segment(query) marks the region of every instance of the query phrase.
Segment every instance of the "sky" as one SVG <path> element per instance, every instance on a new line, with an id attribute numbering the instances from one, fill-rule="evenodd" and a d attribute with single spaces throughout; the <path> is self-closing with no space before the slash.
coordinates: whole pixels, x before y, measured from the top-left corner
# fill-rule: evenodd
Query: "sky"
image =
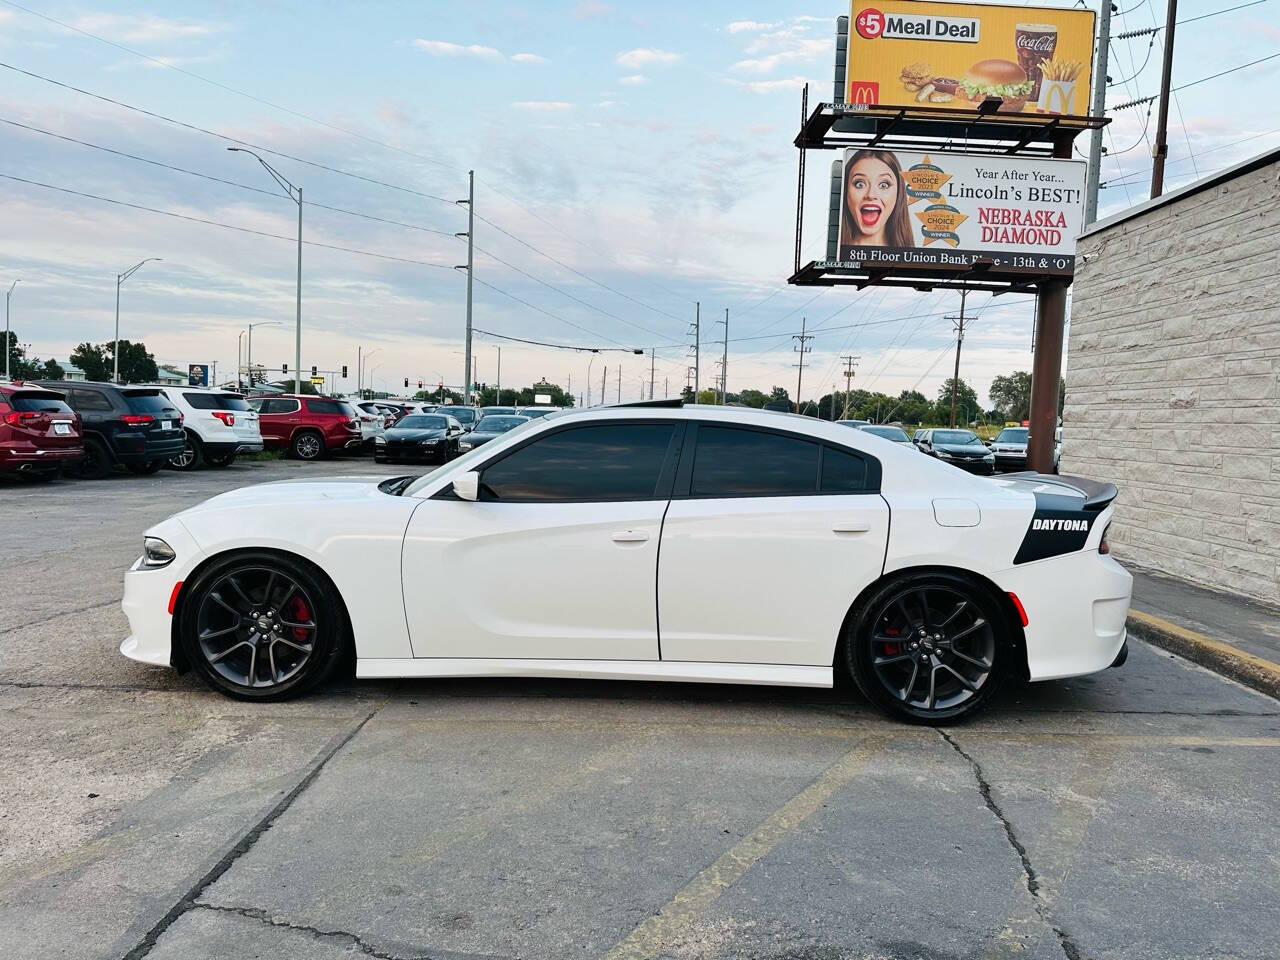
<path id="1" fill-rule="evenodd" d="M 21 280 L 10 301 L 12 327 L 33 355 L 66 360 L 76 343 L 113 338 L 117 274 L 155 256 L 120 287 L 120 336 L 145 342 L 160 363 L 217 362 L 220 380 L 230 375 L 251 322 L 255 363 L 293 366 L 297 208 L 252 156 L 225 147 L 250 144 L 303 193 L 303 366 L 350 373 L 326 387 L 354 391 L 358 349 L 368 356 L 366 385 L 402 393 L 404 380 L 462 384 L 466 290 L 464 265 L 468 171 L 475 170 L 475 288 L 473 349 L 479 381 L 516 386 L 544 378 L 593 397 L 636 399 L 647 385 L 652 347 L 657 395 L 676 394 L 686 380 L 695 310 L 700 303 L 703 387 L 718 375 L 728 308 L 728 389 L 796 387 L 795 333 L 812 332 L 801 394 L 808 399 L 843 385 L 841 355 L 859 356 L 855 386 L 892 393 L 915 388 L 933 397 L 953 366 L 956 293 L 789 287 L 794 248 L 800 87 L 809 81 L 811 102 L 830 97 L 835 20 L 848 6 L 829 3 L 458 3 L 168 2 L 162 5 L 0 0 L 0 284 Z M 1280 145 L 1280 116 L 1273 108 L 1280 59 L 1197 82 L 1280 50 L 1280 0 L 1182 0 L 1176 37 L 1166 190 Z M 971 297 L 960 371 L 984 400 L 992 376 L 1030 367 L 1032 304 L 1028 296 Z M 1114 110 L 1102 170 L 1101 217 L 1146 199 L 1155 116 L 1144 107 Z M 1108 108 L 1158 92 L 1162 40 L 1143 37 L 1113 41 Z M 826 196 L 819 185 L 835 153 L 810 150 L 803 245 L 805 261 L 823 256 Z M 1164 9 L 1152 0 L 1118 0 L 1113 35 L 1164 23 Z M 575 352 L 498 339 L 491 334 L 601 350 Z"/>

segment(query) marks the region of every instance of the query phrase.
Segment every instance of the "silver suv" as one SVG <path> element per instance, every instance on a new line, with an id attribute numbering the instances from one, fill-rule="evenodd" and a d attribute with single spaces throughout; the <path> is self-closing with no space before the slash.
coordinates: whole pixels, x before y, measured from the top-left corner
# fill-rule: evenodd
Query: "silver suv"
<path id="1" fill-rule="evenodd" d="M 169 460 L 167 465 L 174 469 L 193 470 L 204 464 L 214 467 L 229 466 L 240 453 L 260 452 L 263 448 L 258 413 L 250 409 L 244 397 L 234 392 L 212 388 L 165 386 L 162 391 L 184 415 L 185 446 L 182 454 Z"/>

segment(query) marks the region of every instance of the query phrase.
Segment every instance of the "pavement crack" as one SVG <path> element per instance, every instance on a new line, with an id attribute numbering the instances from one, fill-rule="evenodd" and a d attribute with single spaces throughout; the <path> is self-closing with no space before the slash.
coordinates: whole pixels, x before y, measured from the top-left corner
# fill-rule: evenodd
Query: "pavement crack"
<path id="1" fill-rule="evenodd" d="M 419 953 L 405 956 L 381 951 L 365 941 L 361 936 L 352 932 L 340 930 L 323 930 L 309 925 L 296 923 L 277 918 L 261 908 L 197 903 L 194 908 L 234 914 L 274 927 L 306 933 L 318 939 L 333 939 L 345 941 L 366 955 L 381 960 L 431 960 L 431 954 Z"/>
<path id="2" fill-rule="evenodd" d="M 300 781 L 239 839 L 166 913 L 123 958 L 123 960 L 140 960 L 149 954 L 162 934 L 185 913 L 199 905 L 197 901 L 204 891 L 225 874 L 238 859 L 251 849 L 258 840 L 292 804 L 318 777 L 329 761 L 349 743 L 378 712 L 380 705 L 365 715 L 363 719 L 331 745 Z"/>
<path id="3" fill-rule="evenodd" d="M 953 737 L 939 728 L 938 733 L 947 744 L 969 764 L 986 807 L 1001 825 L 1009 843 L 1019 858 L 1025 883 L 1036 912 L 1040 919 L 1055 935 L 1067 960 L 1086 960 L 1087 956 L 1071 937 L 1051 916 L 1042 889 L 1040 880 L 1024 844 L 1019 839 L 1011 823 L 994 798 L 991 787 L 979 762 L 961 747 Z"/>

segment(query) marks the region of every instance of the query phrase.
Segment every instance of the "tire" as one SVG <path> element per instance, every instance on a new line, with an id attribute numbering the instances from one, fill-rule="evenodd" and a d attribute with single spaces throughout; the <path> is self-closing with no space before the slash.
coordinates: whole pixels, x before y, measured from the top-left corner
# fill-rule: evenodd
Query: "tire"
<path id="1" fill-rule="evenodd" d="M 217 456 L 205 456 L 205 463 L 209 466 L 215 468 L 224 468 L 229 466 L 236 460 L 237 454 L 234 452 L 229 453 Z"/>
<path id="2" fill-rule="evenodd" d="M 74 474 L 78 479 L 91 480 L 99 480 L 104 479 L 111 473 L 112 461 L 106 447 L 98 440 L 91 438 L 86 438 L 84 443 L 85 449 L 84 459 L 74 468 Z"/>
<path id="3" fill-rule="evenodd" d="M 184 435 L 184 453 L 166 461 L 166 465 L 173 470 L 190 471 L 197 469 L 204 464 L 205 460 L 202 443 L 197 435 L 190 431 L 186 431 Z"/>
<path id="4" fill-rule="evenodd" d="M 163 460 L 154 460 L 140 463 L 131 463 L 126 465 L 128 470 L 136 475 L 151 475 L 156 473 L 169 461 Z"/>
<path id="5" fill-rule="evenodd" d="M 939 571 L 904 575 L 887 580 L 862 601 L 849 620 L 842 648 L 845 665 L 862 694 L 879 708 L 896 717 L 913 723 L 940 724 L 965 720 L 986 706 L 1001 686 L 1011 654 L 1010 630 L 1001 602 L 987 587 L 964 575 Z"/>
<path id="6" fill-rule="evenodd" d="M 178 616 L 179 642 L 188 663 L 214 689 L 235 699 L 276 702 L 301 695 L 330 676 L 346 650 L 344 612 L 333 585 L 311 564 L 291 556 L 262 551 L 233 554 L 209 564 L 183 591 Z"/>
<path id="7" fill-rule="evenodd" d="M 323 437 L 317 432 L 313 430 L 301 430 L 294 435 L 290 443 L 290 452 L 293 457 L 306 461 L 313 461 L 322 458 L 325 452 Z"/>

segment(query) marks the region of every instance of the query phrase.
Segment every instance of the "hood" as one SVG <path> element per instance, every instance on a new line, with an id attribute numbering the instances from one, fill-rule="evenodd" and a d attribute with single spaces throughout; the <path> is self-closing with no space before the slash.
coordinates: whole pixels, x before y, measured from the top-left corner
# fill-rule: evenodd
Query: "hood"
<path id="1" fill-rule="evenodd" d="M 421 429 L 400 428 L 392 427 L 385 431 L 384 436 L 387 440 L 406 441 L 416 441 L 424 439 L 440 439 L 446 436 L 445 430 L 441 428 Z"/>
<path id="2" fill-rule="evenodd" d="M 374 496 L 385 496 L 377 489 L 378 484 L 397 475 L 390 473 L 385 476 L 346 476 L 276 481 L 244 487 L 221 494 L 180 513 L 178 517 L 214 510 L 288 503 L 346 501 L 362 500 Z"/>
<path id="3" fill-rule="evenodd" d="M 982 444 L 955 444 L 935 443 L 931 446 L 935 452 L 945 452 L 954 456 L 981 458 L 989 454 L 990 450 Z"/>

